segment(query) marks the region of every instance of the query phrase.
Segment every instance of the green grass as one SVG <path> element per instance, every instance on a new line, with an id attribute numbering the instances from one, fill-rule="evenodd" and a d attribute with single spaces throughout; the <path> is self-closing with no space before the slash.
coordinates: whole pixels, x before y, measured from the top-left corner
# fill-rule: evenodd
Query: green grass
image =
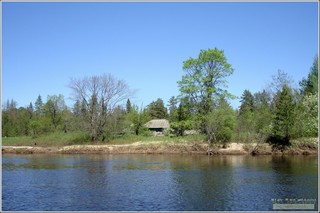
<path id="1" fill-rule="evenodd" d="M 57 132 L 56 133 L 52 133 L 47 135 L 43 135 L 35 138 L 31 136 L 9 137 L 3 137 L 2 140 L 2 145 L 5 146 L 36 146 L 34 145 L 41 146 L 63 146 L 75 144 L 85 144 L 90 143 L 89 137 L 85 134 L 80 132 L 73 132 L 69 133 Z"/>
<path id="2" fill-rule="evenodd" d="M 78 145 L 91 144 L 107 144 L 111 145 L 122 144 L 131 144 L 135 142 L 143 142 L 146 144 L 149 142 L 161 141 L 165 143 L 188 144 L 201 143 L 205 141 L 205 135 L 192 135 L 183 137 L 167 136 L 163 136 L 159 137 L 153 136 L 127 135 L 119 136 L 109 141 L 101 141 L 91 142 L 88 134 L 81 132 L 73 132 L 65 133 L 61 132 L 57 132 L 46 135 L 44 135 L 34 138 L 30 136 L 10 137 L 2 138 L 2 146 L 36 146 L 40 146 L 44 147 L 55 146 Z"/>
<path id="3" fill-rule="evenodd" d="M 57 146 L 78 145 L 93 144 L 97 145 L 102 144 L 116 145 L 127 144 L 131 144 L 135 142 L 142 142 L 147 145 L 148 143 L 160 141 L 164 144 L 190 144 L 190 145 L 195 144 L 207 143 L 205 135 L 192 135 L 183 137 L 169 136 L 164 136 L 158 137 L 154 136 L 128 135 L 119 136 L 111 140 L 107 141 L 98 141 L 94 142 L 90 141 L 90 137 L 88 134 L 81 132 L 71 132 L 65 133 L 61 132 L 57 132 L 46 135 L 43 135 L 36 138 L 30 136 L 10 137 L 2 137 L 2 146 L 36 146 L 40 146 L 44 147 Z M 316 150 L 318 146 L 318 138 L 301 138 L 299 139 L 292 140 L 292 148 L 314 147 Z"/>

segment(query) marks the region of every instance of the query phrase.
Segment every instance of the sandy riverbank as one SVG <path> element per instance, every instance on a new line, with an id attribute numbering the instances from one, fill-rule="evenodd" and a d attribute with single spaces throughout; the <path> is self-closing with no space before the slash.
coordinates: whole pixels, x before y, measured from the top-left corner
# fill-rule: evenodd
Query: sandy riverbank
<path id="1" fill-rule="evenodd" d="M 160 141 L 154 142 L 136 142 L 131 144 L 117 145 L 77 145 L 58 147 L 49 147 L 27 146 L 2 146 L 2 153 L 23 154 L 43 154 L 47 153 L 58 154 L 84 154 L 88 153 L 107 154 L 129 154 L 133 153 L 148 154 L 192 154 L 225 155 L 242 155 L 251 154 L 254 149 L 256 154 L 270 155 L 273 154 L 291 154 L 298 155 L 302 154 L 307 155 L 318 155 L 318 149 L 300 148 L 290 148 L 284 152 L 278 151 L 272 151 L 271 146 L 265 144 L 257 146 L 253 144 L 231 143 L 225 148 L 220 147 L 212 148 L 207 145 L 209 144 L 186 144 L 164 143 Z"/>

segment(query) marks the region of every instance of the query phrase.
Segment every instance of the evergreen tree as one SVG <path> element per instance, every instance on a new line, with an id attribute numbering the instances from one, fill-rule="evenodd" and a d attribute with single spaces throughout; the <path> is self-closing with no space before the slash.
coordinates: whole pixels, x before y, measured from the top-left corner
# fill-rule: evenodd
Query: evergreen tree
<path id="1" fill-rule="evenodd" d="M 34 112 L 33 106 L 31 101 L 29 105 L 26 109 L 28 113 L 29 118 L 30 120 L 33 116 L 33 110 Z"/>
<path id="2" fill-rule="evenodd" d="M 316 56 L 314 60 L 313 64 L 308 75 L 307 79 L 304 79 L 301 81 L 299 83 L 302 88 L 301 89 L 301 93 L 305 95 L 312 94 L 314 94 L 318 92 L 318 57 Z"/>
<path id="3" fill-rule="evenodd" d="M 288 85 L 284 85 L 281 92 L 280 90 L 276 95 L 274 99 L 274 106 L 275 106 L 272 123 L 272 132 L 274 137 L 279 140 L 282 144 L 283 145 L 288 145 L 291 138 L 292 138 L 293 134 L 293 129 L 295 118 L 294 112 L 295 108 L 295 104 L 293 100 L 293 95 L 292 90 Z"/>
<path id="4" fill-rule="evenodd" d="M 249 90 L 244 90 L 243 94 L 242 94 L 240 102 L 241 102 L 240 110 L 240 114 L 244 113 L 248 111 L 253 112 L 254 106 L 254 97 Z"/>
<path id="5" fill-rule="evenodd" d="M 170 126 L 174 133 L 175 134 L 178 136 L 184 136 L 184 134 L 185 130 L 189 130 L 193 128 L 194 126 L 194 121 L 192 120 L 192 116 L 189 109 L 187 99 L 182 99 L 177 109 L 172 113 L 171 118 L 171 122 Z"/>
<path id="6" fill-rule="evenodd" d="M 173 96 L 169 99 L 169 105 L 168 103 L 169 111 L 169 120 L 172 121 L 174 120 L 175 112 L 176 114 L 178 100 Z"/>
<path id="7" fill-rule="evenodd" d="M 154 102 L 154 101 L 149 104 L 147 108 L 151 119 L 164 119 L 168 117 L 167 109 L 164 105 L 163 99 L 159 98 Z"/>
<path id="8" fill-rule="evenodd" d="M 242 140 L 243 139 L 247 140 L 252 140 L 252 137 L 254 133 L 254 119 L 253 115 L 254 107 L 254 97 L 249 90 L 244 90 L 243 94 L 240 101 L 241 103 L 239 113 L 237 117 L 237 123 L 238 139 Z"/>
<path id="9" fill-rule="evenodd" d="M 44 106 L 41 95 L 38 95 L 37 99 L 35 103 L 35 111 L 36 115 L 40 116 L 43 115 L 44 111 Z"/>
<path id="10" fill-rule="evenodd" d="M 132 109 L 132 106 L 129 98 L 126 103 L 126 113 L 130 113 Z"/>

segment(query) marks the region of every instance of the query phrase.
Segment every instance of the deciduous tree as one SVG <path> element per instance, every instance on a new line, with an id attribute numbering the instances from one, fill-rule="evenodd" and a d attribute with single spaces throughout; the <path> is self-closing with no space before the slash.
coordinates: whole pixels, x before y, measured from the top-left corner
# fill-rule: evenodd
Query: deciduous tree
<path id="1" fill-rule="evenodd" d="M 213 49 L 201 50 L 197 58 L 190 58 L 183 62 L 183 69 L 186 74 L 182 76 L 182 80 L 177 82 L 182 96 L 190 98 L 194 104 L 194 107 L 200 116 L 200 126 L 202 131 L 205 132 L 206 119 L 206 115 L 211 111 L 213 106 L 213 102 L 218 99 L 219 96 L 222 95 L 226 97 L 231 95 L 225 90 L 227 84 L 226 77 L 230 76 L 234 70 L 228 62 L 223 50 L 215 48 Z"/>
<path id="2" fill-rule="evenodd" d="M 235 116 L 234 112 L 232 108 L 227 102 L 224 97 L 221 96 L 217 106 L 213 111 L 208 114 L 208 118 L 206 128 L 207 128 L 207 132 L 209 144 L 215 143 L 219 142 L 225 144 L 231 140 L 232 136 L 235 126 Z"/>
<path id="3" fill-rule="evenodd" d="M 79 100 L 83 102 L 86 110 L 85 114 L 88 126 L 90 130 L 91 140 L 95 141 L 102 138 L 101 137 L 105 131 L 105 126 L 108 118 L 118 105 L 128 98 L 131 94 L 130 90 L 128 86 L 123 80 L 119 80 L 114 77 L 110 74 L 106 74 L 98 76 L 87 77 L 80 79 L 72 79 L 69 85 L 73 92 L 73 96 L 75 100 Z"/>

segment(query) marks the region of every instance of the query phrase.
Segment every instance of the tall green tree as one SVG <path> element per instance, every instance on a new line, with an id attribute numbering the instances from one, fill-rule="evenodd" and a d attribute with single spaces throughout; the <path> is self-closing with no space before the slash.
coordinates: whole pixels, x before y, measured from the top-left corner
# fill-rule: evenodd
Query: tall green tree
<path id="1" fill-rule="evenodd" d="M 41 95 L 38 95 L 38 96 L 35 102 L 35 112 L 37 116 L 42 116 L 44 112 L 44 103 L 43 103 Z"/>
<path id="2" fill-rule="evenodd" d="M 193 128 L 194 126 L 194 121 L 192 120 L 192 116 L 190 112 L 187 99 L 181 99 L 180 103 L 177 109 L 173 111 L 172 111 L 170 127 L 173 131 L 173 133 L 177 135 L 178 136 L 184 136 L 184 134 L 185 130 L 189 130 Z"/>
<path id="3" fill-rule="evenodd" d="M 237 118 L 237 128 L 239 140 L 251 140 L 254 133 L 254 112 L 253 114 L 254 108 L 254 97 L 249 90 L 244 90 L 243 94 L 240 101 L 241 103 L 239 111 Z"/>
<path id="4" fill-rule="evenodd" d="M 318 135 L 318 91 L 313 92 L 315 93 L 309 92 L 302 94 L 300 92 L 300 96 L 297 102 L 297 105 L 295 109 L 296 121 L 297 121 L 295 125 L 295 136 L 298 137 L 317 137 Z"/>
<path id="5" fill-rule="evenodd" d="M 314 61 L 309 73 L 307 79 L 304 79 L 301 81 L 299 83 L 301 87 L 301 93 L 305 95 L 312 94 L 314 94 L 318 92 L 318 66 L 319 68 L 318 61 L 318 57 L 317 55 L 314 59 Z"/>
<path id="6" fill-rule="evenodd" d="M 3 108 L 2 115 L 2 135 L 7 137 L 18 136 L 18 132 L 17 127 L 19 120 L 19 118 L 17 106 L 17 102 L 13 100 L 7 100 L 6 103 Z"/>
<path id="7" fill-rule="evenodd" d="M 163 119 L 168 117 L 167 109 L 164 105 L 163 99 L 159 98 L 157 100 L 150 103 L 147 107 L 149 114 L 152 120 L 153 119 Z"/>
<path id="8" fill-rule="evenodd" d="M 284 144 L 289 144 L 290 140 L 294 134 L 293 132 L 293 128 L 295 120 L 295 116 L 294 112 L 295 108 L 295 104 L 293 100 L 293 94 L 292 90 L 288 85 L 284 85 L 282 89 L 282 91 L 279 91 L 274 98 L 274 102 L 275 106 L 273 114 L 272 125 L 272 132 L 274 136 L 278 138 L 284 142 Z"/>
<path id="9" fill-rule="evenodd" d="M 253 115 L 254 119 L 254 126 L 255 132 L 260 134 L 264 136 L 266 136 L 270 133 L 271 115 L 272 114 L 271 109 L 271 99 L 270 94 L 264 90 L 260 92 L 260 91 L 254 94 L 254 111 Z"/>
<path id="10" fill-rule="evenodd" d="M 128 99 L 126 103 L 126 113 L 130 113 L 132 109 L 132 105 L 130 101 L 130 99 Z"/>
<path id="11" fill-rule="evenodd" d="M 168 107 L 169 109 L 169 120 L 172 121 L 174 120 L 175 114 L 177 109 L 178 99 L 173 96 L 169 99 Z"/>
<path id="12" fill-rule="evenodd" d="M 46 115 L 50 118 L 54 129 L 57 129 L 58 125 L 61 125 L 63 122 L 63 115 L 64 109 L 65 111 L 67 107 L 66 106 L 63 95 L 59 94 L 61 95 L 56 95 L 48 96 L 47 101 L 45 105 L 45 111 Z"/>
<path id="13" fill-rule="evenodd" d="M 240 114 L 245 113 L 243 112 L 249 111 L 253 112 L 254 108 L 254 97 L 250 91 L 248 90 L 244 90 L 243 94 L 242 94 L 240 102 L 241 102 L 240 109 Z"/>
<path id="14" fill-rule="evenodd" d="M 187 97 L 188 99 L 192 99 L 192 103 L 194 103 L 194 107 L 199 117 L 201 131 L 206 132 L 205 124 L 206 126 L 206 115 L 212 110 L 214 101 L 216 101 L 220 95 L 227 96 L 231 95 L 224 89 L 227 87 L 226 82 L 227 84 L 226 78 L 232 74 L 234 70 L 228 62 L 223 50 L 215 48 L 213 49 L 201 50 L 197 58 L 190 58 L 183 62 L 183 69 L 186 74 L 182 76 L 182 80 L 177 82 L 182 96 L 183 97 Z"/>
<path id="15" fill-rule="evenodd" d="M 127 113 L 126 118 L 127 122 L 127 126 L 129 127 L 130 132 L 133 132 L 133 134 L 138 135 L 140 135 L 145 132 L 149 130 L 143 125 L 150 120 L 150 118 L 149 114 L 146 109 L 143 109 L 142 105 L 139 109 L 139 107 L 135 105 L 133 105 L 131 109 L 130 113 Z"/>

